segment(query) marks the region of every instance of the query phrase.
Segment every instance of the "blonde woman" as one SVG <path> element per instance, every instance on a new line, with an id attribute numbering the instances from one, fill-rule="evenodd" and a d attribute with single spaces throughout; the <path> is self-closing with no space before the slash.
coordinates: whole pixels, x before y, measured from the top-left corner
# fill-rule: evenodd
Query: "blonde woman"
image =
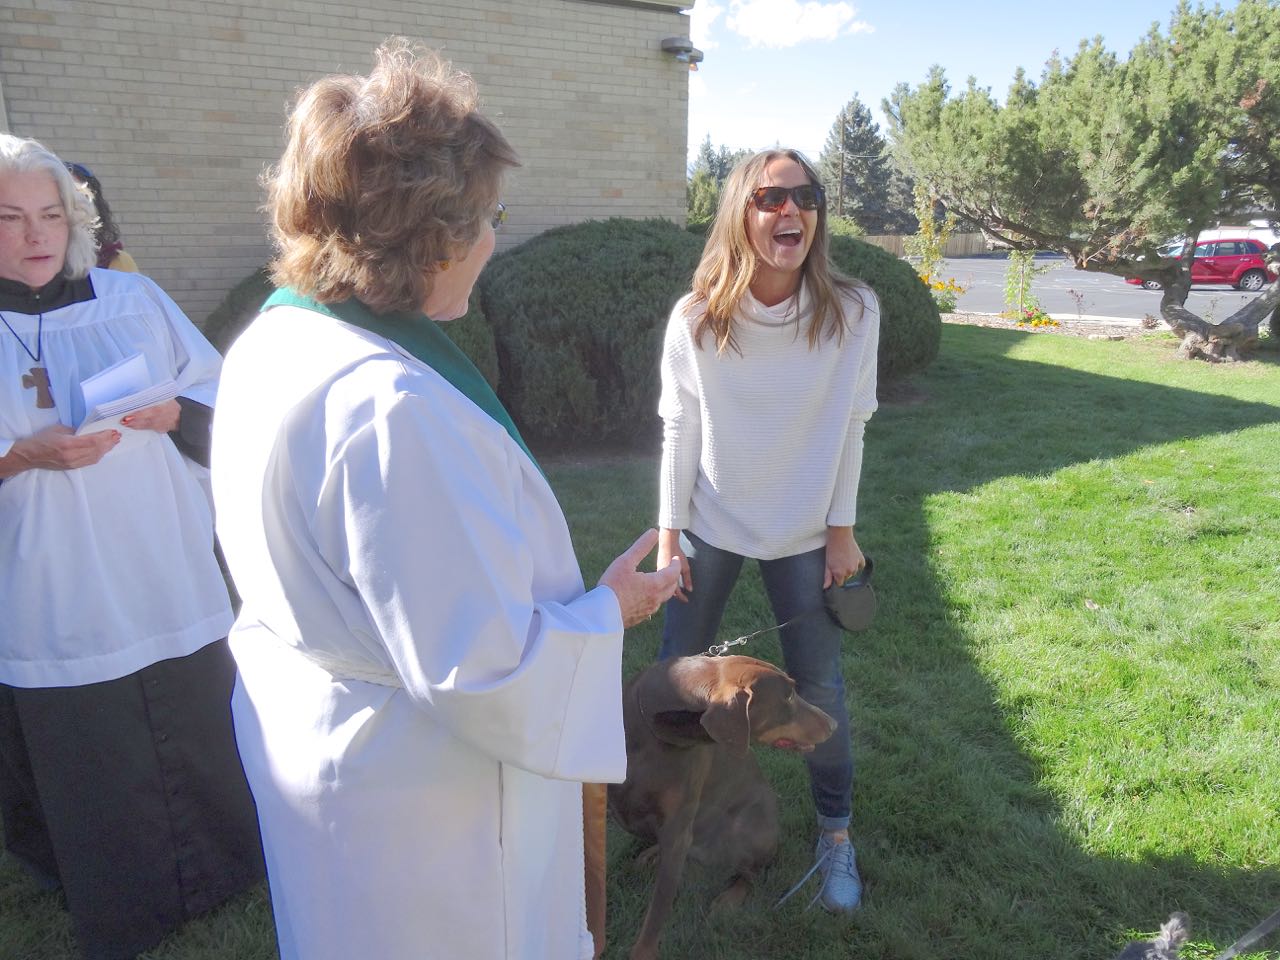
<path id="1" fill-rule="evenodd" d="M 214 433 L 214 486 L 219 534 L 244 605 L 230 640 L 241 674 L 232 704 L 238 741 L 260 818 L 282 960 L 433 957 L 484 960 L 582 960 L 596 949 L 586 925 L 583 783 L 622 780 L 625 770 L 620 677 L 623 628 L 652 614 L 674 589 L 678 570 L 642 574 L 635 568 L 657 540 L 652 530 L 610 566 L 595 589 L 585 590 L 566 524 L 553 492 L 485 379 L 436 325 L 462 316 L 479 272 L 494 250 L 503 174 L 517 159 L 501 132 L 479 112 L 473 81 L 435 56 L 396 42 L 380 50 L 370 75 L 324 77 L 304 92 L 290 118 L 285 153 L 268 184 L 278 292 L 227 354 Z"/>
<path id="2" fill-rule="evenodd" d="M 785 664 L 803 697 L 837 719 L 837 733 L 806 757 L 819 828 L 816 857 L 823 882 L 821 901 L 828 910 L 847 913 L 861 902 L 861 884 L 849 832 L 853 764 L 841 663 L 841 630 L 823 611 L 822 590 L 855 575 L 866 563 L 853 533 L 865 424 L 876 408 L 877 299 L 865 285 L 842 277 L 828 263 L 825 197 L 817 174 L 807 160 L 794 150 L 769 150 L 742 161 L 730 175 L 690 293 L 675 305 L 664 341 L 660 411 L 664 421 L 658 566 L 679 562 L 682 587 L 667 605 L 660 657 L 702 653 L 712 644 L 744 558 L 757 559 L 777 623 L 789 623 L 780 633 Z"/>

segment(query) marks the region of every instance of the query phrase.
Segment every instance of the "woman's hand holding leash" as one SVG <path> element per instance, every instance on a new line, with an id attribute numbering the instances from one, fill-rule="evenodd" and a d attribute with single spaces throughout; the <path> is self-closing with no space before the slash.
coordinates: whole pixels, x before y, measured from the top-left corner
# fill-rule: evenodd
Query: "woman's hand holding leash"
<path id="1" fill-rule="evenodd" d="M 853 526 L 843 527 L 827 526 L 826 569 L 824 577 L 823 589 L 827 589 L 834 584 L 841 585 L 865 566 L 865 558 L 855 539 Z"/>

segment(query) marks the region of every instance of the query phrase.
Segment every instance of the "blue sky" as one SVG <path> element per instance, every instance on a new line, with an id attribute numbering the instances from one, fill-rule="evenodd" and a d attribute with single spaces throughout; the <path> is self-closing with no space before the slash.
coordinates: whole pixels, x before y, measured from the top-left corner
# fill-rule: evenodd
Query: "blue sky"
<path id="1" fill-rule="evenodd" d="M 1016 68 L 1021 65 L 1034 80 L 1055 50 L 1071 55 L 1081 39 L 1102 35 L 1108 48 L 1124 56 L 1157 20 L 1165 30 L 1176 0 L 971 0 L 967 3 L 915 0 L 696 0 L 691 11 L 691 37 L 706 59 L 690 77 L 689 146 L 691 158 L 708 133 L 714 146 L 757 149 L 780 144 L 800 149 L 816 161 L 839 110 L 856 93 L 884 129 L 880 103 L 899 81 L 918 86 L 933 63 L 942 65 L 954 90 L 963 86 L 970 74 L 1002 100 Z"/>

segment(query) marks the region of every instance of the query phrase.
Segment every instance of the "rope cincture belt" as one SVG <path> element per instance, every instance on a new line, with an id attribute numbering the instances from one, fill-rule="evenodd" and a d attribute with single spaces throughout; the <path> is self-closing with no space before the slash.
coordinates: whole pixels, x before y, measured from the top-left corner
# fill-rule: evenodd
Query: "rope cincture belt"
<path id="1" fill-rule="evenodd" d="M 312 664 L 339 682 L 350 680 L 362 681 L 393 688 L 403 688 L 404 684 L 399 675 L 393 671 L 370 662 L 356 662 L 287 642 L 261 621 L 257 621 L 257 625 L 267 631 L 282 647 Z"/>

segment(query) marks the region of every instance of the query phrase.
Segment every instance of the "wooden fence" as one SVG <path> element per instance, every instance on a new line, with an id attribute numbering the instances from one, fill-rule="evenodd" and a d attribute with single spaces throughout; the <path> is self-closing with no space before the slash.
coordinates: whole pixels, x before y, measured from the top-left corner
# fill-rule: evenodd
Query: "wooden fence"
<path id="1" fill-rule="evenodd" d="M 986 236 L 981 233 L 956 233 L 949 238 L 944 251 L 944 256 L 953 257 L 971 256 L 988 252 Z M 874 235 L 860 238 L 900 257 L 905 255 L 904 243 L 906 235 Z"/>

